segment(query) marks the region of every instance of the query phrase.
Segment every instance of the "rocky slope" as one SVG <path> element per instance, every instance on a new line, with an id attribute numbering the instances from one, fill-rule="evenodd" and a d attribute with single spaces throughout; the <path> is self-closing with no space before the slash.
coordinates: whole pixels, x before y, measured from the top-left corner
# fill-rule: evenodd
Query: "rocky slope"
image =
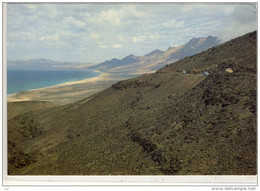
<path id="1" fill-rule="evenodd" d="M 12 175 L 110 175 L 136 175 L 140 174 L 149 175 L 225 175 L 251 175 L 256 174 L 256 52 L 256 32 L 253 32 L 193 56 L 185 58 L 163 68 L 152 74 L 147 74 L 140 77 L 119 82 L 107 89 L 89 98 L 67 105 L 37 111 L 20 115 L 8 120 L 8 172 Z M 207 69 L 210 75 L 205 77 L 200 74 Z M 225 68 L 232 68 L 233 73 L 227 73 Z M 188 74 L 181 74 L 181 70 L 186 70 Z"/>
<path id="2" fill-rule="evenodd" d="M 43 101 L 27 101 L 23 102 L 8 102 L 7 105 L 7 112 L 8 110 L 7 118 L 10 119 L 15 117 L 19 115 L 21 115 L 25 113 L 32 112 L 39 110 L 48 108 L 57 106 L 58 105 L 49 102 Z"/>

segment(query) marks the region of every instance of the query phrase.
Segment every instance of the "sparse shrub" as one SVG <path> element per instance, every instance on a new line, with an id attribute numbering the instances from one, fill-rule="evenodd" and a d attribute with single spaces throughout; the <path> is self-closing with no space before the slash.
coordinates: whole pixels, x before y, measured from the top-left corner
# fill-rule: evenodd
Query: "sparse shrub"
<path id="1" fill-rule="evenodd" d="M 140 133 L 136 132 L 132 132 L 130 138 L 131 136 L 131 139 L 135 142 L 136 142 L 141 146 L 142 146 L 145 151 L 149 153 L 150 152 L 154 151 L 156 149 L 156 145 L 151 142 L 143 137 L 142 137 Z"/>

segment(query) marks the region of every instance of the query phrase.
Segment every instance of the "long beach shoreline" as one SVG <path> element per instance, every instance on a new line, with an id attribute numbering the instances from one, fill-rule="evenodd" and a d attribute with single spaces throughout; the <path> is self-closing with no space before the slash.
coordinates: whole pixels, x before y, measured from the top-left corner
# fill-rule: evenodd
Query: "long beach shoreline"
<path id="1" fill-rule="evenodd" d="M 77 81 L 63 83 L 51 86 L 35 89 L 30 90 L 13 94 L 7 95 L 7 102 L 31 101 L 47 101 L 58 104 L 62 105 L 70 103 L 86 98 L 107 88 L 118 81 L 126 78 L 122 77 L 118 79 L 115 74 L 103 72 L 96 70 L 94 71 L 100 73 L 98 76 Z"/>

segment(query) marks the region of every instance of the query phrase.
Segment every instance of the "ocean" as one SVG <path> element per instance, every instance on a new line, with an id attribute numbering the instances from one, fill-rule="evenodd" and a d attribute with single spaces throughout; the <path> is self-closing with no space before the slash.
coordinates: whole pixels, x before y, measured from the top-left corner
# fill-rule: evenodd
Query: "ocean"
<path id="1" fill-rule="evenodd" d="M 24 91 L 40 88 L 51 86 L 67 82 L 77 81 L 89 78 L 95 77 L 101 74 L 93 70 L 87 69 L 82 69 L 78 70 L 74 69 L 72 70 L 8 70 L 7 73 L 7 94 L 12 94 Z"/>

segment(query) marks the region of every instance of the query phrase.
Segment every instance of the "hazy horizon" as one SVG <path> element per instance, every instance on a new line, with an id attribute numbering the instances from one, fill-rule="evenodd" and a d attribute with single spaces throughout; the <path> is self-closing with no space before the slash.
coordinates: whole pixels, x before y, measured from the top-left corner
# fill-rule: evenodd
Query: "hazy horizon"
<path id="1" fill-rule="evenodd" d="M 206 37 L 210 35 L 219 37 L 223 42 L 252 31 L 256 30 L 256 9 L 253 3 L 231 3 L 233 4 L 221 3 L 216 4 L 210 3 L 131 3 L 123 4 L 119 3 L 93 4 L 86 3 L 76 4 L 50 4 L 46 3 L 42 4 L 22 4 L 7 3 L 7 60 L 27 60 L 39 58 L 50 59 L 56 61 L 88 63 L 98 63 L 115 58 L 120 59 L 130 54 L 138 55 L 143 55 L 156 49 L 165 50 L 170 46 L 177 46 L 186 43 L 192 38 Z"/>
<path id="2" fill-rule="evenodd" d="M 31 58 L 27 59 L 11 60 L 7 60 L 7 62 L 19 62 L 17 61 L 25 62 L 33 60 L 42 60 L 58 62 L 62 62 L 66 63 L 66 62 L 70 63 L 81 64 L 87 65 L 85 64 L 93 65 L 100 64 L 102 62 L 109 61 L 113 59 L 120 59 L 120 60 L 125 58 L 125 57 L 133 55 L 139 57 L 145 56 L 146 54 L 150 54 L 152 52 L 157 50 L 166 52 L 169 48 L 173 48 L 177 47 L 182 46 L 190 42 L 193 39 L 189 39 L 188 41 L 183 44 L 176 46 L 169 46 L 165 49 L 154 49 L 147 52 L 142 55 L 135 55 L 130 52 L 126 54 L 126 56 L 118 58 L 114 57 L 112 57 L 97 63 L 91 63 L 83 62 L 71 61 L 69 62 L 65 60 L 56 60 L 48 58 L 40 57 Z M 201 39 L 205 38 L 205 39 L 210 36 L 213 36 L 211 35 L 210 35 L 206 37 L 193 37 L 196 39 Z M 213 37 L 218 39 L 219 41 L 220 39 L 218 37 L 214 36 Z"/>

